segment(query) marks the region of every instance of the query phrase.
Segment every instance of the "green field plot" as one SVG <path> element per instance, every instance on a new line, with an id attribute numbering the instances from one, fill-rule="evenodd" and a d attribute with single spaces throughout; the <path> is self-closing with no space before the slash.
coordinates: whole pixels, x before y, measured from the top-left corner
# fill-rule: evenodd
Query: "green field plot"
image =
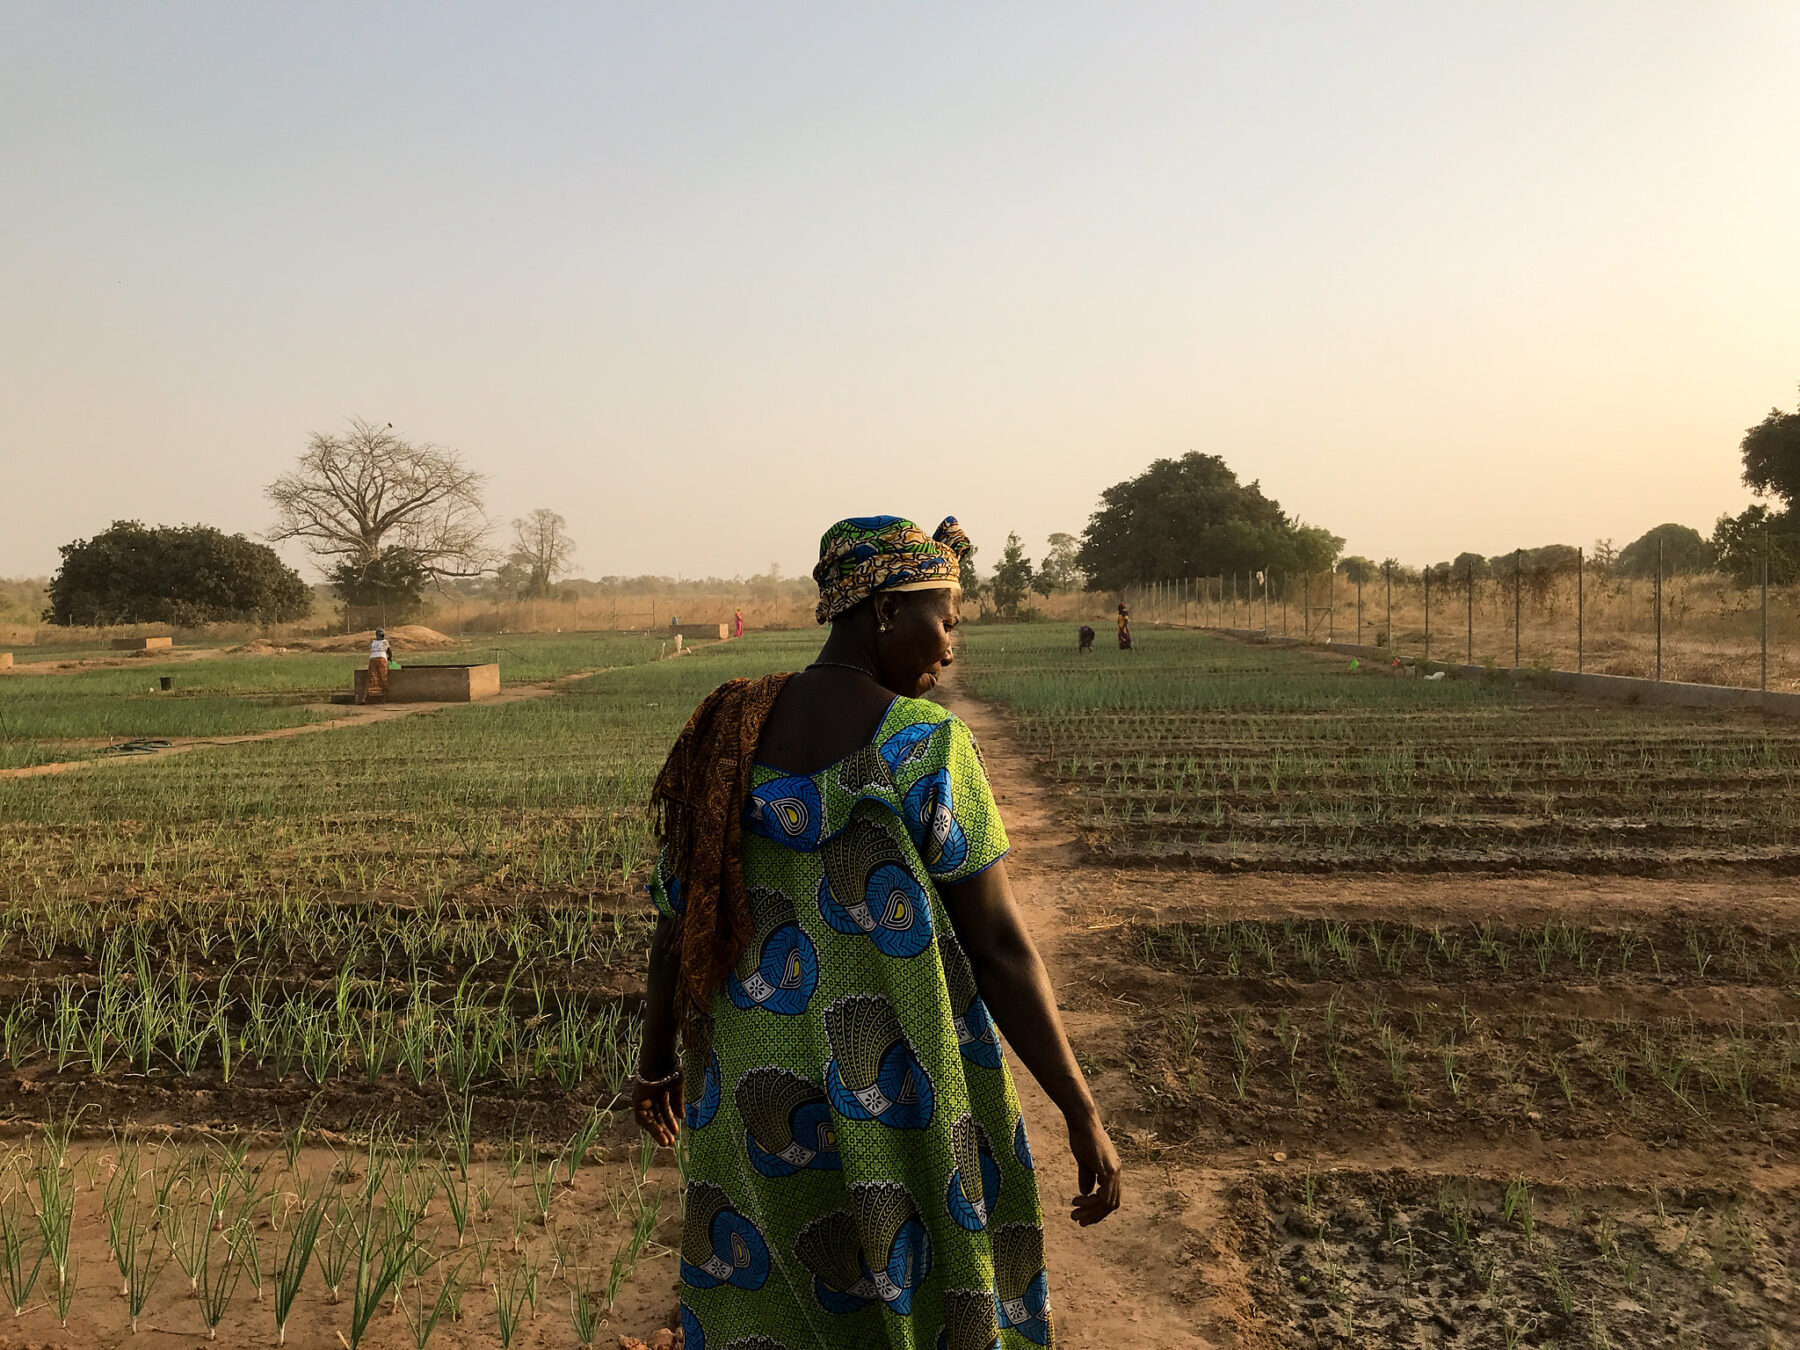
<path id="1" fill-rule="evenodd" d="M 0 680 L 0 769 L 87 757 L 110 743 L 147 738 L 182 738 L 235 735 L 307 724 L 330 715 L 314 705 L 349 693 L 354 670 L 364 664 L 355 653 L 294 652 L 127 660 L 97 668 L 15 675 Z M 651 638 L 614 635 L 518 635 L 497 646 L 490 642 L 401 655 L 414 665 L 499 662 L 504 684 L 526 683 L 654 660 L 662 644 Z M 158 687 L 162 678 L 170 679 L 171 690 Z"/>
<path id="2" fill-rule="evenodd" d="M 316 1120 L 344 1125 L 371 1110 L 415 1123 L 442 1118 L 446 1091 L 468 1102 L 482 1131 L 510 1131 L 521 1118 L 566 1131 L 596 1102 L 611 1103 L 630 1068 L 648 912 L 640 887 L 652 850 L 645 800 L 662 757 L 699 698 L 724 678 L 802 663 L 817 639 L 765 636 L 567 682 L 551 695 L 495 706 L 465 705 L 304 737 L 201 748 L 180 756 L 7 782 L 0 854 L 5 880 L 0 930 L 11 971 L 0 983 L 0 1101 L 29 1116 L 76 1096 L 142 1120 L 202 1124 L 226 1109 L 257 1121 L 307 1100 Z M 642 655 L 643 639 L 618 652 Z"/>
<path id="3" fill-rule="evenodd" d="M 1755 713 L 1598 704 L 1509 684 L 1400 678 L 1319 653 L 1249 646 L 1186 631 L 1148 631 L 1134 654 L 1107 650 L 1077 657 L 1071 634 L 1055 628 L 1023 626 L 972 632 L 964 674 L 969 689 L 1008 708 L 1020 739 L 1071 791 L 1085 839 L 1097 853 L 1120 859 L 1180 860 L 1215 868 L 1431 870 L 1500 867 L 1644 871 L 1723 862 L 1791 866 L 1800 855 L 1800 727 Z"/>
<path id="4" fill-rule="evenodd" d="M 696 702 L 722 679 L 803 663 L 816 638 L 750 638 L 661 662 L 653 639 L 507 639 L 505 649 L 449 649 L 421 659 L 500 659 L 538 680 L 609 667 L 511 702 L 446 706 L 295 737 L 225 744 L 0 783 L 0 1101 L 13 1133 L 0 1167 L 0 1295 L 25 1327 L 58 1323 L 108 1345 L 139 1329 L 219 1336 L 219 1343 L 354 1344 L 378 1327 L 415 1345 L 480 1308 L 456 1343 L 592 1344 L 602 1326 L 662 1324 L 679 1236 L 678 1168 L 637 1139 L 619 1104 L 636 1061 L 649 907 L 641 889 L 652 849 L 645 799 L 656 768 Z M 135 663 L 82 674 L 75 702 L 56 697 L 57 675 L 33 675 L 3 684 L 8 718 L 44 733 L 55 710 L 67 732 L 210 732 L 306 713 L 316 682 L 346 683 L 352 660 L 337 654 Z M 136 692 L 157 669 L 177 673 L 179 697 Z M 663 1271 L 643 1290 L 627 1289 L 640 1259 Z M 150 722 L 182 708 L 211 723 Z"/>
<path id="5" fill-rule="evenodd" d="M 1035 756 L 1087 847 L 1076 870 L 1107 900 L 1078 959 L 1091 997 L 1083 1011 L 1108 1027 L 1083 1039 L 1083 1064 L 1112 1089 L 1120 1134 L 1219 1185 L 1231 1208 L 1231 1241 L 1272 1346 L 1768 1346 L 1800 1333 L 1791 1251 L 1797 1232 L 1792 1152 L 1800 1133 L 1800 925 L 1777 906 L 1733 905 L 1731 891 L 1800 860 L 1800 727 L 1757 714 L 1600 704 L 1511 684 L 1405 678 L 1322 653 L 1256 647 L 1185 631 L 1140 631 L 1137 652 L 1078 655 L 1072 631 L 1024 626 L 970 632 L 964 686 L 1002 707 L 1020 746 Z M 1632 874 L 1605 886 L 1612 910 L 1588 912 L 1576 877 L 1561 888 L 1557 870 Z M 1688 877 L 1707 879 L 1709 904 L 1682 903 Z M 1263 875 L 1177 877 L 1166 864 Z M 1529 899 L 1508 874 L 1531 869 Z"/>

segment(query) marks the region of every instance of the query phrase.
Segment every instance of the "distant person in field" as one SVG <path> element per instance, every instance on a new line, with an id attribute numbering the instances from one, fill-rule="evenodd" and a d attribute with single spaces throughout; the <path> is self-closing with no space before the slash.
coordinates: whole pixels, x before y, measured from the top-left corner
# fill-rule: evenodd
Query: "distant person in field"
<path id="1" fill-rule="evenodd" d="M 1117 615 L 1117 637 L 1119 650 L 1128 651 L 1133 650 L 1133 646 L 1130 622 L 1130 611 L 1122 601 L 1118 606 Z"/>
<path id="2" fill-rule="evenodd" d="M 741 609 L 734 611 L 734 619 L 732 633 L 733 638 L 742 638 L 744 631 L 744 623 Z"/>
<path id="3" fill-rule="evenodd" d="M 395 651 L 383 628 L 376 628 L 370 647 L 364 693 L 364 702 L 380 702 L 384 700 L 388 685 L 389 663 Z"/>
<path id="4" fill-rule="evenodd" d="M 641 1057 L 631 1093 L 637 1122 L 665 1147 L 685 1129 L 688 1155 L 679 1313 L 687 1347 L 780 1346 L 788 1350 L 977 1347 L 1053 1344 L 1037 1175 L 1000 1033 L 1062 1111 L 1081 1180 L 1069 1214 L 1082 1225 L 1100 1221 L 1120 1204 L 1120 1164 L 1060 1023 L 1052 987 L 1009 888 L 1006 833 L 968 726 L 926 697 L 952 659 L 966 537 L 952 518 L 930 535 L 900 517 L 842 520 L 820 540 L 818 621 L 832 626 L 816 661 L 799 673 L 729 681 L 703 701 L 676 742 L 652 792 L 661 850 L 650 888 L 659 917 L 650 952 Z"/>
<path id="5" fill-rule="evenodd" d="M 1078 631 L 1078 653 L 1083 654 L 1091 654 L 1096 635 L 1094 629 L 1088 625 L 1082 625 Z"/>

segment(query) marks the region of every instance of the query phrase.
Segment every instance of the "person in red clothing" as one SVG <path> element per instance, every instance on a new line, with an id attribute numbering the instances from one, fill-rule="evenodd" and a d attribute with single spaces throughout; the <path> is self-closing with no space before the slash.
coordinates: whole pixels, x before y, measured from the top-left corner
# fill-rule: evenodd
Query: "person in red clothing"
<path id="1" fill-rule="evenodd" d="M 742 638 L 744 631 L 744 624 L 741 609 L 734 611 L 734 620 L 732 634 L 733 638 Z"/>

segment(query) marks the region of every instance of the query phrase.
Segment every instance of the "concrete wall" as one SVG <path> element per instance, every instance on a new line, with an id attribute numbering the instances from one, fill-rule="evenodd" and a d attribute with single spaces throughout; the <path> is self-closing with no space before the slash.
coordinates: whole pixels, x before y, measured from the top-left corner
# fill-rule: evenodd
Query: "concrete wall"
<path id="1" fill-rule="evenodd" d="M 500 690 L 499 666 L 493 663 L 474 665 L 403 665 L 398 669 L 390 669 L 385 702 L 470 702 L 497 695 Z M 368 673 L 365 666 L 354 671 L 353 686 L 356 699 L 362 701 Z"/>
<path id="2" fill-rule="evenodd" d="M 679 636 L 686 642 L 727 640 L 729 636 L 729 625 L 724 623 L 717 624 L 691 624 L 669 625 L 659 630 L 650 630 L 652 635 Z"/>
<path id="3" fill-rule="evenodd" d="M 1760 690 L 1567 671 L 1502 667 L 1493 672 L 1497 678 L 1563 692 L 1649 704 L 1703 708 L 1753 708 L 1780 715 L 1800 717 L 1800 693 Z M 1387 668 L 1398 654 L 1403 663 L 1447 670 L 1464 679 L 1482 679 L 1488 674 L 1486 666 L 1454 662 L 1424 661 L 1389 648 L 1345 643 L 1310 643 L 1301 639 L 1266 636 L 1261 630 L 1215 629 L 1206 630 L 1266 645 L 1302 648 L 1356 658 Z"/>
<path id="4" fill-rule="evenodd" d="M 169 636 L 153 636 L 138 638 L 116 638 L 111 640 L 111 647 L 116 650 L 150 650 L 171 648 L 174 640 Z"/>
<path id="5" fill-rule="evenodd" d="M 11 669 L 14 664 L 14 658 L 12 652 L 0 652 L 0 669 Z"/>

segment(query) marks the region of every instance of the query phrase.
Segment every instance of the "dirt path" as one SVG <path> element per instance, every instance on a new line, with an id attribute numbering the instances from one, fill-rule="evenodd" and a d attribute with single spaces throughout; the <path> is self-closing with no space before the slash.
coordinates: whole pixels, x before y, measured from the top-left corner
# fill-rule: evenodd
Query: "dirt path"
<path id="1" fill-rule="evenodd" d="M 1028 1073 L 1015 1075 L 1038 1167 L 1046 1216 L 1045 1241 L 1059 1345 L 1079 1348 L 1252 1346 L 1240 1329 L 1254 1315 L 1242 1282 L 1231 1279 L 1232 1243 L 1222 1240 L 1231 1223 L 1226 1198 L 1199 1170 L 1126 1164 L 1124 1206 L 1099 1226 L 1083 1230 L 1067 1220 L 1066 1205 L 1078 1186 L 1061 1115 Z M 1093 1039 L 1117 1034 L 1114 1023 L 1103 1014 L 1068 1010 L 1073 948 L 1088 934 L 1087 878 L 1080 876 L 1078 844 L 1027 757 L 1015 747 L 1000 716 L 951 685 L 940 696 L 976 733 L 1012 845 L 1008 873 L 1055 984 L 1078 1052 Z M 1092 1082 L 1103 1109 L 1112 1118 L 1105 1074 Z"/>
<path id="2" fill-rule="evenodd" d="M 307 704 L 309 708 L 334 714 L 326 720 L 254 733 L 207 737 L 172 737 L 165 746 L 141 753 L 54 762 L 0 771 L 0 779 L 32 777 L 69 772 L 104 763 L 137 762 L 162 758 L 206 746 L 222 746 L 274 740 L 367 725 L 458 706 L 441 702 L 369 705 Z M 548 696 L 567 683 L 607 672 L 607 667 L 570 673 L 550 680 L 508 686 L 491 698 L 480 700 L 480 706 L 493 707 Z"/>

